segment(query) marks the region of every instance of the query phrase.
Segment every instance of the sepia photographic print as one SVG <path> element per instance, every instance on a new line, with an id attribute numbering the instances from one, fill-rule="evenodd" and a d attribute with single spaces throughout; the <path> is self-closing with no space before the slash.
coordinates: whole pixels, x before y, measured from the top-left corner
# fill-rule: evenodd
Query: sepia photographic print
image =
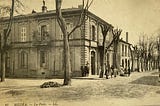
<path id="1" fill-rule="evenodd" d="M 160 0 L 0 0 L 0 106 L 160 106 Z"/>

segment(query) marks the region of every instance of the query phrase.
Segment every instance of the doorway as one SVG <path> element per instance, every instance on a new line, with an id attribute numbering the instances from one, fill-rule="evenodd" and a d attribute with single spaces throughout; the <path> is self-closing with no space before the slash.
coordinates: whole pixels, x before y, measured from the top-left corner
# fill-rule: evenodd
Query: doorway
<path id="1" fill-rule="evenodd" d="M 91 75 L 95 75 L 95 52 L 93 50 L 91 53 Z"/>

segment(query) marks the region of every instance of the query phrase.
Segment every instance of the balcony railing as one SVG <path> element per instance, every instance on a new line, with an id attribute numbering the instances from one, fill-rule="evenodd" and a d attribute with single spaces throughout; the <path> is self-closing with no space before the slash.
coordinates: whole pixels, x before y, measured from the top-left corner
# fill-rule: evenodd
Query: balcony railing
<path id="1" fill-rule="evenodd" d="M 33 43 L 31 43 L 35 46 L 49 46 L 50 44 L 51 39 L 50 38 L 49 36 L 34 36 L 33 39 Z"/>

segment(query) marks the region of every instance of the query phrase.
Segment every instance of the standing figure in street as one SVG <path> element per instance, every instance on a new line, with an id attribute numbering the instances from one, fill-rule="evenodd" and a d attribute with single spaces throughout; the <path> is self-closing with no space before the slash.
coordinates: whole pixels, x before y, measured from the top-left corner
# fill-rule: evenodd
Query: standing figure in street
<path id="1" fill-rule="evenodd" d="M 85 76 L 88 76 L 89 74 L 89 63 L 87 62 L 85 66 L 85 74 L 86 72 Z"/>
<path id="2" fill-rule="evenodd" d="M 120 76 L 124 76 L 124 69 L 121 64 L 120 69 Z"/>
<path id="3" fill-rule="evenodd" d="M 128 69 L 128 78 L 130 76 L 131 70 L 129 66 Z"/>
<path id="4" fill-rule="evenodd" d="M 109 79 L 109 66 L 106 66 L 105 72 L 106 78 L 107 79 Z"/>
<path id="5" fill-rule="evenodd" d="M 114 76 L 114 68 L 112 64 L 111 69 L 111 79 L 113 74 Z"/>
<path id="6" fill-rule="evenodd" d="M 85 75 L 85 67 L 83 66 L 81 66 L 81 69 L 82 77 L 86 76 Z"/>

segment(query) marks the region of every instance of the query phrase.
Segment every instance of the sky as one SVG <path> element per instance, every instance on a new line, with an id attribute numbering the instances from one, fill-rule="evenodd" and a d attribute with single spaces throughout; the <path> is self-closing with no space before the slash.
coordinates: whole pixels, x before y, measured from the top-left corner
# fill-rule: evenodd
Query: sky
<path id="1" fill-rule="evenodd" d="M 135 44 L 138 42 L 139 36 L 143 35 L 141 34 L 146 34 L 149 36 L 154 36 L 152 35 L 156 33 L 156 31 L 160 29 L 160 0 L 94 0 L 89 10 L 106 21 L 111 24 L 116 28 L 119 28 L 123 30 L 121 37 L 125 40 L 125 33 L 128 32 L 129 34 L 129 42 L 133 44 Z M 25 13 L 30 13 L 33 9 L 40 12 L 41 11 L 42 1 L 44 0 L 23 0 L 25 4 Z M 78 5 L 80 5 L 82 0 L 63 0 L 62 8 L 65 8 L 78 7 Z M 55 0 L 45 0 L 48 10 L 52 10 L 55 9 Z M 5 4 L 10 3 L 8 2 L 12 0 L 3 0 L 4 5 Z M 1 2 L 0 2 L 1 5 L 3 3 Z"/>

